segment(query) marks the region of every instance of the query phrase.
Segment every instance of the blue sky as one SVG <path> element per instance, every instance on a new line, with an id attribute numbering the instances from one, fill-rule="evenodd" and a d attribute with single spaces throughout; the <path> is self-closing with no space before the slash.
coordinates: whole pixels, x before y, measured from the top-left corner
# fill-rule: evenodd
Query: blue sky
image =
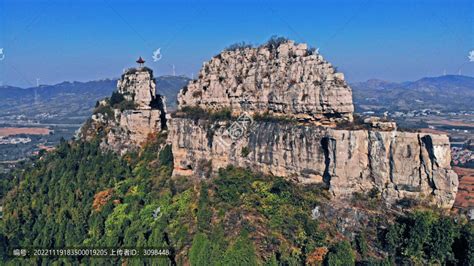
<path id="1" fill-rule="evenodd" d="M 468 52 L 474 49 L 474 1 L 465 0 L 451 1 L 383 1 L 379 0 L 341 1 L 143 1 L 100 0 L 94 1 L 50 1 L 0 0 L 0 44 L 5 56 L 0 62 L 0 82 L 4 85 L 27 87 L 35 85 L 38 77 L 41 84 L 52 84 L 64 81 L 84 81 L 118 77 L 125 68 L 132 66 L 139 55 L 143 56 L 156 75 L 170 74 L 174 63 L 177 74 L 191 75 L 198 72 L 204 62 L 230 44 L 241 41 L 257 44 L 262 43 L 273 35 L 279 35 L 320 48 L 320 53 L 344 73 L 349 81 L 360 81 L 375 78 L 397 81 L 414 80 L 426 76 L 440 76 L 445 70 L 449 74 L 457 74 L 460 68 L 463 75 L 474 76 L 474 62 L 468 63 Z M 152 52 L 161 47 L 162 59 L 153 63 Z"/>

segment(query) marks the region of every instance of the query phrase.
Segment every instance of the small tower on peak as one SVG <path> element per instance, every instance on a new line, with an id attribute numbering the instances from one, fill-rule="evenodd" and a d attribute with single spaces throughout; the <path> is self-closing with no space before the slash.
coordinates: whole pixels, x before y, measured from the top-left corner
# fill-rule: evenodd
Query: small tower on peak
<path id="1" fill-rule="evenodd" d="M 139 67 L 143 67 L 145 62 L 145 60 L 140 56 L 138 60 L 136 61 L 139 65 Z"/>

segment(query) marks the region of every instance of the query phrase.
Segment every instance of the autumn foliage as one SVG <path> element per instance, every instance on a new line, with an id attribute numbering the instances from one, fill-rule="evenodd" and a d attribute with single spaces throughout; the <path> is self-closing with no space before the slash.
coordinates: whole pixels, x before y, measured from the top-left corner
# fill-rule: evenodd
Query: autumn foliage
<path id="1" fill-rule="evenodd" d="M 322 263 L 326 254 L 328 253 L 328 249 L 325 247 L 318 247 L 311 253 L 309 255 L 306 260 L 306 264 L 309 265 L 322 265 Z"/>
<path id="2" fill-rule="evenodd" d="M 101 191 L 95 194 L 93 202 L 92 207 L 94 211 L 100 211 L 100 210 L 111 198 L 113 193 L 113 189 L 106 189 L 108 190 Z"/>

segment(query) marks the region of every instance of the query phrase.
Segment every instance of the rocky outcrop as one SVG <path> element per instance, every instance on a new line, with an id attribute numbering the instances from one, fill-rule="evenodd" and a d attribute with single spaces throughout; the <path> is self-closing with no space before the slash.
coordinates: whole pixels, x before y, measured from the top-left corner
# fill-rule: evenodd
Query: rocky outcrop
<path id="1" fill-rule="evenodd" d="M 355 192 L 367 192 L 376 187 L 388 202 L 395 202 L 407 198 L 426 200 L 442 207 L 451 207 L 454 202 L 458 183 L 457 175 L 450 169 L 450 151 L 448 138 L 444 135 L 390 131 L 358 130 L 342 130 L 310 125 L 302 125 L 262 122 L 256 122 L 242 138 L 234 139 L 228 134 L 228 129 L 233 127 L 225 123 L 213 123 L 203 120 L 195 121 L 183 118 L 174 118 L 170 123 L 169 139 L 173 147 L 174 161 L 174 175 L 187 175 L 198 174 L 202 176 L 207 173 L 202 168 L 209 167 L 214 171 L 231 164 L 261 171 L 267 174 L 287 177 L 301 183 L 326 183 L 336 198 L 348 198 Z"/>
<path id="2" fill-rule="evenodd" d="M 135 103 L 135 109 L 142 110 L 147 110 L 152 109 L 153 102 L 157 100 L 156 90 L 156 86 L 152 70 L 147 68 L 142 67 L 137 69 L 135 68 L 128 69 L 117 83 L 117 92 L 124 96 L 125 100 L 132 101 Z"/>
<path id="3" fill-rule="evenodd" d="M 204 64 L 199 75 L 199 79 L 191 81 L 188 86 L 181 90 L 178 96 L 179 107 L 194 106 L 213 111 L 228 108 L 236 115 L 246 111 L 251 114 L 268 112 L 272 115 L 289 117 L 326 124 L 333 121 L 352 121 L 353 114 L 352 91 L 344 79 L 344 74 L 336 72 L 335 68 L 320 55 L 308 49 L 307 44 L 296 44 L 292 41 L 286 41 L 275 46 L 267 44 L 256 48 L 240 48 L 224 51 Z"/>
<path id="4" fill-rule="evenodd" d="M 122 111 L 115 109 L 114 112 L 114 118 L 112 121 L 108 121 L 108 125 L 110 126 L 110 130 L 108 130 L 102 146 L 109 149 L 116 151 L 121 154 L 123 154 L 129 151 L 137 148 L 146 141 L 150 134 L 153 134 L 162 130 L 161 117 L 162 112 L 159 110 L 126 110 Z"/>
<path id="5" fill-rule="evenodd" d="M 397 131 L 396 123 L 375 117 L 367 118 L 362 125 L 353 123 L 352 91 L 347 85 L 342 74 L 335 71 L 333 67 L 318 54 L 308 50 L 305 44 L 296 45 L 293 41 L 285 41 L 277 44 L 265 45 L 255 48 L 243 47 L 223 52 L 204 64 L 198 79 L 190 82 L 178 95 L 179 108 L 184 114 L 195 109 L 185 107 L 198 107 L 210 112 L 227 108 L 235 115 L 241 115 L 236 121 L 213 122 L 205 119 L 188 119 L 186 115 L 173 118 L 170 122 L 168 140 L 172 147 L 174 158 L 174 175 L 192 175 L 200 177 L 209 177 L 220 168 L 231 164 L 250 168 L 267 174 L 286 177 L 300 183 L 321 183 L 327 185 L 335 198 L 349 198 L 355 193 L 366 193 L 373 189 L 379 190 L 388 203 L 393 203 L 406 199 L 418 199 L 447 208 L 453 205 L 458 185 L 457 175 L 451 170 L 450 163 L 451 158 L 448 137 L 444 135 L 402 132 Z M 282 116 L 286 119 L 269 119 L 278 122 L 253 122 L 254 114 L 267 113 L 258 119 Z"/>
<path id="6" fill-rule="evenodd" d="M 164 97 L 156 94 L 156 86 L 151 69 L 144 67 L 128 69 L 122 76 L 117 85 L 117 92 L 110 99 L 102 101 L 96 109 L 89 123 L 87 123 L 82 127 L 81 132 L 82 137 L 86 138 L 90 138 L 98 133 L 101 137 L 101 146 L 105 149 L 112 150 L 120 154 L 124 154 L 129 151 L 136 149 L 147 140 L 148 136 L 166 128 L 166 114 L 165 101 Z"/>
<path id="7" fill-rule="evenodd" d="M 123 74 L 116 93 L 98 105 L 91 120 L 81 128 L 81 136 L 87 139 L 99 135 L 102 147 L 123 154 L 139 147 L 150 135 L 166 128 L 174 159 L 174 176 L 195 176 L 203 178 L 211 177 L 218 169 L 230 165 L 245 167 L 271 175 L 282 176 L 300 183 L 318 183 L 326 185 L 335 198 L 344 199 L 351 197 L 355 193 L 366 193 L 374 189 L 380 192 L 389 204 L 406 199 L 419 199 L 446 208 L 453 206 L 459 180 L 450 166 L 451 157 L 448 137 L 443 135 L 403 132 L 398 131 L 395 123 L 376 117 L 366 118 L 362 124 L 352 122 L 353 117 L 352 92 L 345 82 L 344 77 L 318 54 L 307 49 L 306 45 L 285 41 L 255 48 L 241 48 L 225 51 L 205 64 L 198 79 L 190 82 L 178 95 L 179 110 L 172 119 L 167 118 L 164 98 L 155 94 L 156 88 L 151 69 L 144 67 L 130 69 Z M 234 117 L 229 121 L 227 112 L 212 113 L 223 109 L 230 110 Z"/>

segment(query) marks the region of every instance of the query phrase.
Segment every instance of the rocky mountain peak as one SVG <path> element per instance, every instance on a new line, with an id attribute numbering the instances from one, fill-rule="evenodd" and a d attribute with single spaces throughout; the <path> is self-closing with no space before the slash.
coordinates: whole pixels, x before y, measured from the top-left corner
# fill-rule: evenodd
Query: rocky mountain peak
<path id="1" fill-rule="evenodd" d="M 154 134 L 162 130 L 167 128 L 165 97 L 156 94 L 156 84 L 153 75 L 153 71 L 147 67 L 129 68 L 117 83 L 117 91 L 114 92 L 111 97 L 101 102 L 96 108 L 90 122 L 85 124 L 81 130 L 81 135 L 86 138 L 99 134 L 102 138 L 101 146 L 106 149 L 112 150 L 120 154 L 124 154 L 129 151 L 139 148 L 147 139 L 150 134 Z"/>
<path id="2" fill-rule="evenodd" d="M 347 84 L 342 73 L 338 73 L 334 67 L 315 51 L 308 48 L 307 44 L 298 44 L 290 40 L 271 40 L 266 44 L 256 47 L 252 47 L 244 45 L 232 47 L 222 52 L 203 65 L 198 79 L 190 82 L 178 95 L 179 108 L 190 106 L 212 111 L 226 108 L 231 110 L 235 115 L 246 111 L 251 114 L 260 113 L 269 113 L 276 116 L 282 116 L 315 122 L 328 121 L 352 121 L 353 115 L 352 90 Z"/>
<path id="3" fill-rule="evenodd" d="M 151 109 L 152 102 L 156 99 L 156 86 L 155 81 L 153 77 L 153 71 L 146 67 L 140 67 L 138 68 L 131 68 L 126 71 L 125 72 L 120 79 L 117 84 L 117 91 L 124 96 L 125 100 L 133 101 L 138 109 Z"/>
<path id="4" fill-rule="evenodd" d="M 267 174 L 285 177 L 296 182 L 324 184 L 336 199 L 350 199 L 355 193 L 380 192 L 386 203 L 395 204 L 405 201 L 418 201 L 449 209 L 454 202 L 459 180 L 450 165 L 449 138 L 445 135 L 441 135 L 399 131 L 395 123 L 378 117 L 365 118 L 363 128 L 357 123 L 342 123 L 353 121 L 352 90 L 347 84 L 342 73 L 338 73 L 335 68 L 320 55 L 305 44 L 297 44 L 291 40 L 273 39 L 258 48 L 247 45 L 235 45 L 217 55 L 203 65 L 198 79 L 190 82 L 178 95 L 179 108 L 185 113 L 194 109 L 185 107 L 197 107 L 212 112 L 224 109 L 230 110 L 234 115 L 245 112 L 250 115 L 265 113 L 292 119 L 266 121 L 262 119 L 250 120 L 251 127 L 238 120 L 230 125 L 206 119 L 196 121 L 189 117 L 175 117 L 170 120 L 168 140 L 172 146 L 174 161 L 173 176 L 191 175 L 202 178 L 210 177 L 221 168 L 232 165 L 255 169 Z M 309 123 L 293 123 L 295 119 Z"/>
<path id="5" fill-rule="evenodd" d="M 117 90 L 110 99 L 103 101 L 97 108 L 90 122 L 83 127 L 86 136 L 101 135 L 101 146 L 121 154 L 140 147 L 151 135 L 167 129 L 167 143 L 171 145 L 173 157 L 173 176 L 194 176 L 206 179 L 217 173 L 219 169 L 231 165 L 256 169 L 266 174 L 285 177 L 296 182 L 306 184 L 310 183 L 325 185 L 336 199 L 349 199 L 356 193 L 378 191 L 388 204 L 394 204 L 406 200 L 417 200 L 445 208 L 451 208 L 457 191 L 458 178 L 450 166 L 449 138 L 441 135 L 399 131 L 394 123 L 380 118 L 368 118 L 363 122 L 370 127 L 357 127 L 357 123 L 340 123 L 352 120 L 353 110 L 352 93 L 343 76 L 318 54 L 304 45 L 285 40 L 280 42 L 273 41 L 259 47 L 239 46 L 228 49 L 204 64 L 198 79 L 190 82 L 178 95 L 179 108 L 196 107 L 209 111 L 229 110 L 236 114 L 245 112 L 251 114 L 268 113 L 272 115 L 293 118 L 268 121 L 264 119 L 247 120 L 248 125 L 239 120 L 227 121 L 229 117 L 209 119 L 204 116 L 197 119 L 185 115 L 201 110 L 190 108 L 167 120 L 164 97 L 155 93 L 156 87 L 152 71 L 144 67 L 128 69 L 117 83 Z M 295 123 L 294 119 L 303 120 L 310 123 Z M 337 125 L 335 128 L 321 125 Z"/>

